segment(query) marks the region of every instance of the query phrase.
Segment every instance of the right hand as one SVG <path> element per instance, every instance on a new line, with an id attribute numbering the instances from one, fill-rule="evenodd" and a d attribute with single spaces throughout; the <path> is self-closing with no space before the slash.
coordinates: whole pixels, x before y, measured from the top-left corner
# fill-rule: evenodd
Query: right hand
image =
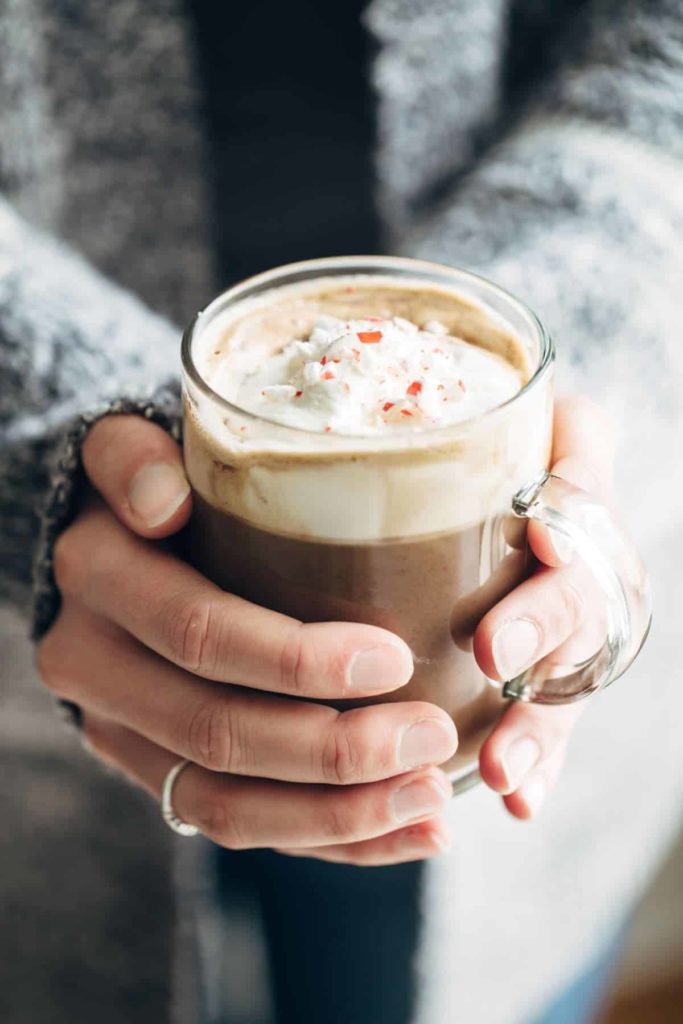
<path id="1" fill-rule="evenodd" d="M 437 766 L 452 757 L 457 745 L 455 727 L 444 710 L 425 702 L 395 702 L 342 711 L 306 700 L 377 696 L 407 683 L 413 671 L 411 652 L 401 639 L 379 627 L 345 622 L 304 624 L 224 592 L 174 555 L 162 540 L 177 532 L 190 518 L 191 499 L 178 446 L 161 428 L 135 416 L 110 416 L 97 423 L 85 440 L 83 459 L 89 485 L 80 515 L 56 542 L 54 572 L 63 599 L 59 616 L 38 647 L 38 667 L 49 690 L 81 707 L 85 739 L 94 752 L 159 798 L 165 774 L 183 757 L 193 762 L 179 777 L 172 793 L 175 813 L 227 848 L 275 847 L 286 853 L 365 865 L 385 864 L 424 858 L 448 846 L 448 831 L 441 814 L 450 797 L 450 785 Z"/>

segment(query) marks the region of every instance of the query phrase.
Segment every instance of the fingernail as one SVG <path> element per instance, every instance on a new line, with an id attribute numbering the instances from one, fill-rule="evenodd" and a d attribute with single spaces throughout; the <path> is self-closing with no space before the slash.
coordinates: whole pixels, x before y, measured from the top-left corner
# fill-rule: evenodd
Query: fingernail
<path id="1" fill-rule="evenodd" d="M 143 521 L 147 528 L 153 528 L 167 521 L 185 500 L 190 491 L 190 486 L 180 467 L 169 463 L 151 463 L 142 467 L 133 478 L 129 487 L 128 500 L 132 511 Z"/>
<path id="2" fill-rule="evenodd" d="M 360 692 L 375 693 L 391 687 L 395 688 L 407 682 L 412 672 L 412 665 L 408 663 L 407 656 L 398 645 L 394 648 L 388 644 L 384 646 L 366 649 L 354 654 L 348 665 L 347 674 L 350 687 Z"/>
<path id="3" fill-rule="evenodd" d="M 492 652 L 496 668 L 501 677 L 506 680 L 512 679 L 533 662 L 540 645 L 540 634 L 535 623 L 527 619 L 517 619 L 505 623 L 494 635 L 492 645 Z"/>
<path id="4" fill-rule="evenodd" d="M 512 792 L 517 789 L 524 778 L 539 761 L 541 754 L 541 750 L 537 741 L 531 737 L 521 737 L 512 742 L 502 754 L 502 766 L 507 782 L 508 792 Z"/>
<path id="5" fill-rule="evenodd" d="M 540 809 L 544 801 L 547 790 L 546 782 L 542 775 L 537 774 L 531 776 L 523 785 L 520 790 L 519 795 L 526 805 L 530 816 L 532 817 L 536 815 Z"/>
<path id="6" fill-rule="evenodd" d="M 439 764 L 443 762 L 454 753 L 457 745 L 457 736 L 454 724 L 434 718 L 418 722 L 408 727 L 403 733 L 399 746 L 399 761 L 405 768 L 418 768 L 427 764 Z"/>
<path id="7" fill-rule="evenodd" d="M 393 794 L 393 812 L 397 821 L 405 821 L 429 815 L 441 810 L 448 801 L 449 795 L 441 784 L 434 779 L 422 779 L 404 785 Z"/>

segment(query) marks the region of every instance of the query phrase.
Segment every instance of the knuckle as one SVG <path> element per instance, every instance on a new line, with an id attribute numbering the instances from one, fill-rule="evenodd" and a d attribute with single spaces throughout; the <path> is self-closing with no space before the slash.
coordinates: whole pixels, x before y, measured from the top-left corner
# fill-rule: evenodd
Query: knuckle
<path id="1" fill-rule="evenodd" d="M 60 626 L 58 621 L 39 643 L 36 650 L 36 666 L 41 679 L 48 690 L 57 697 L 66 699 L 74 696 L 72 683 L 68 669 L 65 646 L 62 639 Z"/>
<path id="2" fill-rule="evenodd" d="M 247 849 L 249 845 L 243 833 L 243 829 L 233 808 L 231 808 L 229 799 L 215 787 L 207 787 L 207 792 L 197 799 L 194 810 L 194 817 L 198 828 L 203 833 L 225 848 L 233 850 Z"/>
<path id="3" fill-rule="evenodd" d="M 83 720 L 83 738 L 85 748 L 94 754 L 101 760 L 110 763 L 112 754 L 112 746 L 111 739 L 107 731 L 100 722 L 93 720 L 92 716 L 86 714 Z"/>
<path id="4" fill-rule="evenodd" d="M 310 680 L 315 674 L 316 659 L 313 645 L 307 638 L 302 625 L 295 625 L 286 635 L 281 649 L 280 662 L 280 681 L 283 691 L 301 694 L 305 694 L 310 687 Z"/>
<path id="5" fill-rule="evenodd" d="M 583 618 L 584 600 L 580 590 L 573 581 L 564 574 L 560 576 L 561 580 L 558 593 L 560 604 L 562 623 L 565 628 L 572 632 L 580 626 Z"/>
<path id="6" fill-rule="evenodd" d="M 334 723 L 322 747 L 322 761 L 321 768 L 323 780 L 327 783 L 335 785 L 349 785 L 360 782 L 364 776 L 364 761 L 358 740 L 343 714 L 338 714 Z"/>
<path id="7" fill-rule="evenodd" d="M 215 698 L 201 701 L 189 718 L 187 725 L 187 744 L 191 760 L 213 771 L 239 772 L 242 765 L 239 733 L 235 726 L 234 715 L 226 702 Z"/>
<path id="8" fill-rule="evenodd" d="M 77 526 L 70 526 L 58 537 L 53 550 L 53 574 L 58 587 L 62 593 L 71 594 L 79 590 L 82 584 L 84 573 L 86 566 L 81 544 L 79 542 L 79 534 Z"/>
<path id="9" fill-rule="evenodd" d="M 541 755 L 538 763 L 533 769 L 533 773 L 545 771 L 550 761 L 556 759 L 559 765 L 562 761 L 567 743 L 576 719 L 576 705 L 568 705 L 563 707 L 546 707 L 538 709 L 530 710 L 529 719 L 525 724 L 525 734 L 533 736 L 540 747 Z"/>
<path id="10" fill-rule="evenodd" d="M 164 611 L 164 623 L 163 627 L 172 660 L 193 673 L 210 676 L 217 664 L 218 652 L 218 643 L 216 623 L 217 617 L 214 601 L 203 599 L 189 598 L 185 595 L 181 595 L 169 602 Z"/>
<path id="11" fill-rule="evenodd" d="M 330 839 L 337 843 L 346 843 L 360 837 L 353 805 L 346 799 L 337 798 L 328 800 L 325 807 L 322 824 L 322 831 L 325 838 Z"/>
<path id="12" fill-rule="evenodd" d="M 568 738 L 569 727 L 565 724 L 560 722 L 548 722 L 540 729 L 537 737 L 541 750 L 541 759 L 532 772 L 543 775 L 549 760 L 556 757 L 560 759 Z"/>

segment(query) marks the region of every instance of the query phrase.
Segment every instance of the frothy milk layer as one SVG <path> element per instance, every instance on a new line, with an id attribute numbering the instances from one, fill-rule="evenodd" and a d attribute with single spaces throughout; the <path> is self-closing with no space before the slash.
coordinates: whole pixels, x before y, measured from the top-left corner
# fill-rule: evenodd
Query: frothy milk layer
<path id="1" fill-rule="evenodd" d="M 508 403 L 532 374 L 523 341 L 495 314 L 455 291 L 421 281 L 357 275 L 284 286 L 237 303 L 213 317 L 195 334 L 193 357 L 200 374 L 231 406 L 220 405 L 186 382 L 185 457 L 191 483 L 210 504 L 267 530 L 316 539 L 371 542 L 436 534 L 467 526 L 509 507 L 511 495 L 547 465 L 550 430 L 550 385 L 536 386 Z"/>

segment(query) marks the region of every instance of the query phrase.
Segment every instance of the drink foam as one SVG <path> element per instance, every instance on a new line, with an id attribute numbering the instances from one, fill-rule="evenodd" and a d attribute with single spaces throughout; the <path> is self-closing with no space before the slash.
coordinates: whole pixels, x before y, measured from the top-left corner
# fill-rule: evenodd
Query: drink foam
<path id="1" fill-rule="evenodd" d="M 196 334 L 192 355 L 198 371 L 214 392 L 231 404 L 222 406 L 185 381 L 185 458 L 191 484 L 211 505 L 273 532 L 344 542 L 423 536 L 463 528 L 508 508 L 512 494 L 548 464 L 552 404 L 550 383 L 536 386 L 509 402 L 531 376 L 524 342 L 493 311 L 456 291 L 427 282 L 355 275 L 346 279 L 323 277 L 303 285 L 286 285 L 238 302 L 210 317 Z"/>

